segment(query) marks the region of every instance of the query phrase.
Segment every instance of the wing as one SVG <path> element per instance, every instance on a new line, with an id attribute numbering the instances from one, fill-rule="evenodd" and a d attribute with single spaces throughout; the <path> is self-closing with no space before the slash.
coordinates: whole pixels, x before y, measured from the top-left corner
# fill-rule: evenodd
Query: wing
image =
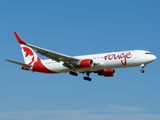
<path id="1" fill-rule="evenodd" d="M 63 61 L 61 62 L 72 61 L 79 61 L 79 59 L 76 59 L 70 56 L 69 56 L 59 53 L 52 51 L 42 48 L 29 44 L 24 44 L 27 46 L 35 50 L 39 53 L 49 58 L 58 62 Z"/>
<path id="2" fill-rule="evenodd" d="M 57 61 L 55 62 L 60 62 L 60 61 L 64 62 L 63 65 L 68 68 L 74 71 L 76 71 L 74 70 L 78 67 L 77 64 L 80 60 L 66 55 L 59 53 L 55 52 L 42 48 L 29 44 L 24 44 L 27 46 L 35 50 L 42 55 L 43 55 L 51 59 Z"/>

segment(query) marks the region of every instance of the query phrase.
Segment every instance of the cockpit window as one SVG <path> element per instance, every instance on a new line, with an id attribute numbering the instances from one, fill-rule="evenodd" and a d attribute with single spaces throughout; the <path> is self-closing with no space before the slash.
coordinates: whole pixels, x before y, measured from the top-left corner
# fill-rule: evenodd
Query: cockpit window
<path id="1" fill-rule="evenodd" d="M 153 53 L 147 52 L 144 54 L 151 54 Z"/>

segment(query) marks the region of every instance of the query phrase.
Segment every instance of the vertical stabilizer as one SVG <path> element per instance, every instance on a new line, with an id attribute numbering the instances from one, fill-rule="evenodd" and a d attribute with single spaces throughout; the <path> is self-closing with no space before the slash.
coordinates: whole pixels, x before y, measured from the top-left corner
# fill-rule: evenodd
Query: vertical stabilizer
<path id="1" fill-rule="evenodd" d="M 26 64 L 30 65 L 34 65 L 35 62 L 39 60 L 40 60 L 40 59 L 36 53 L 31 49 L 33 48 L 28 47 L 26 42 L 23 40 L 21 38 L 15 31 L 14 34 L 17 40 L 20 44 L 20 45 L 22 52 L 25 63 Z"/>

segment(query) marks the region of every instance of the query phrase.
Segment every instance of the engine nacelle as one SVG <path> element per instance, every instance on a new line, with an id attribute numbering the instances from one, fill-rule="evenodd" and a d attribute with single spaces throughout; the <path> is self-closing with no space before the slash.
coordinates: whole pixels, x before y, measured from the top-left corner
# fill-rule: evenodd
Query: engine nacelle
<path id="1" fill-rule="evenodd" d="M 83 68 L 84 67 L 92 67 L 94 64 L 92 59 L 84 59 L 78 62 L 78 66 Z"/>
<path id="2" fill-rule="evenodd" d="M 115 76 L 116 73 L 114 69 L 110 68 L 109 69 L 105 69 L 102 71 L 98 72 L 98 75 L 107 77 L 111 77 Z"/>
<path id="3" fill-rule="evenodd" d="M 31 70 L 31 68 L 27 67 L 20 66 L 22 67 L 19 67 L 23 70 Z"/>

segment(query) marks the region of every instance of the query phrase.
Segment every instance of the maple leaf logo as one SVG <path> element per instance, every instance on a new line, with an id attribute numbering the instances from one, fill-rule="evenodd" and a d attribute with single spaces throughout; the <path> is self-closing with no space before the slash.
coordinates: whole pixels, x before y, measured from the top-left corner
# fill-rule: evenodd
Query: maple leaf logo
<path id="1" fill-rule="evenodd" d="M 34 63 L 35 60 L 34 53 L 32 50 L 27 47 L 23 47 L 23 51 L 25 52 L 25 58 L 27 62 L 27 64 L 32 65 L 30 64 Z"/>

